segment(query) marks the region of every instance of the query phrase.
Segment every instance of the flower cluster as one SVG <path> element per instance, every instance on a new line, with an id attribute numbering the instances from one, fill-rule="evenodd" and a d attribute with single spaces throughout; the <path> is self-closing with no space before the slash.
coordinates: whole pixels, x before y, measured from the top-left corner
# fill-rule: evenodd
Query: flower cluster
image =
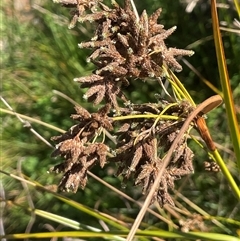
<path id="1" fill-rule="evenodd" d="M 146 194 L 150 189 L 162 165 L 162 161 L 161 157 L 167 153 L 178 133 L 179 129 L 183 125 L 184 121 L 169 120 L 165 121 L 160 120 L 158 121 L 154 118 L 141 118 L 142 115 L 149 115 L 149 117 L 162 113 L 164 107 L 166 108 L 165 115 L 175 116 L 177 117 L 186 118 L 192 110 L 192 107 L 185 101 L 168 108 L 170 104 L 165 101 L 164 106 L 162 103 L 156 104 L 149 104 L 131 105 L 127 108 L 122 110 L 122 115 L 132 115 L 136 117 L 129 120 L 125 120 L 123 125 L 119 129 L 117 133 L 117 137 L 116 155 L 109 161 L 117 162 L 119 166 L 118 170 L 118 174 L 123 176 L 126 181 L 131 175 L 135 180 L 135 185 L 143 185 L 143 194 Z M 187 136 L 185 135 L 178 144 L 170 162 L 161 179 L 158 188 L 152 201 L 158 200 L 161 205 L 167 203 L 174 205 L 173 201 L 168 193 L 168 188 L 173 189 L 175 180 L 193 172 L 192 160 L 193 158 L 193 153 L 187 145 Z"/>
<path id="2" fill-rule="evenodd" d="M 109 105 L 106 105 L 96 113 L 91 114 L 87 111 L 79 106 L 75 107 L 77 114 L 72 115 L 73 119 L 78 121 L 79 123 L 71 127 L 67 132 L 62 135 L 54 137 L 51 139 L 58 143 L 55 150 L 52 154 L 53 157 L 60 156 L 66 160 L 64 162 L 50 169 L 49 171 L 59 173 L 63 171 L 64 175 L 59 185 L 59 189 L 63 191 L 71 191 L 76 192 L 79 186 L 83 189 L 87 182 L 87 170 L 99 162 L 101 167 L 105 166 L 106 160 L 106 155 L 109 150 L 108 146 L 103 143 L 91 143 L 92 139 L 97 137 L 101 132 L 104 127 L 107 130 L 112 130 L 112 124 L 110 118 L 108 118 L 106 114 L 109 112 Z"/>
<path id="3" fill-rule="evenodd" d="M 175 31 L 176 27 L 165 30 L 163 25 L 156 23 L 161 13 L 161 9 L 159 9 L 149 17 L 144 10 L 140 17 L 133 10 L 129 0 L 125 0 L 123 9 L 113 0 L 111 9 L 98 0 L 88 1 L 90 0 L 69 1 L 65 0 L 61 3 L 66 6 L 70 3 L 76 7 L 71 25 L 72 27 L 77 21 L 81 22 L 88 21 L 96 23 L 96 31 L 94 37 L 88 42 L 80 43 L 78 47 L 94 49 L 88 60 L 95 64 L 97 68 L 91 76 L 76 78 L 75 81 L 82 83 L 83 88 L 89 88 L 84 97 L 91 100 L 96 104 L 100 103 L 103 99 L 112 104 L 114 108 L 118 109 L 118 103 L 116 99 L 118 97 L 124 101 L 126 100 L 120 88 L 121 84 L 128 85 L 129 79 L 140 79 L 162 77 L 162 68 L 164 64 L 172 68 L 177 71 L 181 71 L 182 67 L 176 60 L 174 56 L 192 55 L 193 51 L 171 48 L 167 48 L 164 40 Z"/>
<path id="4" fill-rule="evenodd" d="M 164 69 L 172 69 L 180 72 L 182 68 L 175 58 L 176 56 L 192 55 L 193 51 L 172 48 L 168 48 L 165 43 L 165 39 L 175 31 L 176 26 L 167 30 L 157 22 L 161 12 L 160 8 L 149 17 L 144 10 L 139 17 L 129 0 L 125 0 L 123 7 L 112 1 L 111 7 L 104 5 L 101 0 L 54 0 L 66 7 L 74 8 L 72 20 L 69 27 L 74 27 L 77 22 L 91 21 L 96 24 L 95 34 L 90 41 L 80 43 L 78 47 L 93 49 L 87 60 L 95 65 L 96 69 L 91 75 L 73 79 L 80 83 L 82 88 L 89 88 L 83 97 L 95 104 L 104 102 L 104 106 L 96 113 L 91 114 L 86 110 L 80 107 L 76 107 L 76 114 L 71 117 L 79 123 L 64 134 L 53 139 L 57 144 L 52 156 L 60 156 L 64 158 L 64 162 L 52 168 L 51 171 L 65 173 L 59 185 L 60 190 L 76 192 L 79 186 L 84 189 L 87 181 L 87 171 L 98 162 L 102 168 L 107 161 L 118 163 L 118 175 L 122 175 L 125 181 L 130 178 L 134 178 L 135 185 L 141 185 L 143 194 L 148 193 L 161 168 L 164 156 L 170 148 L 185 120 L 194 108 L 186 101 L 171 103 L 163 99 L 157 103 L 141 104 L 131 104 L 124 94 L 122 86 L 128 86 L 131 81 L 144 80 L 148 78 L 160 79 L 166 75 Z M 167 190 L 174 188 L 174 180 L 193 172 L 192 160 L 194 155 L 187 145 L 187 135 L 184 135 L 178 144 L 168 166 L 165 170 L 152 201 L 158 200 L 161 205 L 167 203 L 175 205 Z M 116 147 L 111 149 L 103 141 L 99 142 L 100 135 L 106 131 L 113 132 L 117 139 Z M 163 114 L 169 118 L 162 119 Z"/>

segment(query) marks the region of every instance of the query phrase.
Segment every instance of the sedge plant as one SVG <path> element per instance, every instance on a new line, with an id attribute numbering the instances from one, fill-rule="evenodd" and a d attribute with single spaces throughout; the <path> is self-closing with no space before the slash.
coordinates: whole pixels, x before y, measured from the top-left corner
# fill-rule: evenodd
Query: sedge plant
<path id="1" fill-rule="evenodd" d="M 77 230 L 84 229 L 84 231 L 25 234 L 14 234 L 5 236 L 18 239 L 36 237 L 40 238 L 69 236 L 74 237 L 101 237 L 119 240 L 126 236 L 128 240 L 133 240 L 134 236 L 144 240 L 150 237 L 192 240 L 200 239 L 223 240 L 240 240 L 232 235 L 206 232 L 202 224 L 202 217 L 192 215 L 191 220 L 179 222 L 182 232 L 177 232 L 178 226 L 170 222 L 171 229 L 166 231 L 145 225 L 141 223 L 146 211 L 152 212 L 148 205 L 156 204 L 161 209 L 165 207 L 176 211 L 179 204 L 174 201 L 173 194 L 177 192 L 175 185 L 182 178 L 194 174 L 194 166 L 193 161 L 197 154 L 189 146 L 189 139 L 193 139 L 201 147 L 206 149 L 211 161 L 204 161 L 205 170 L 211 172 L 222 172 L 237 200 L 240 200 L 240 190 L 235 180 L 222 159 L 208 129 L 205 119 L 207 113 L 221 104 L 223 100 L 220 95 L 213 96 L 197 105 L 184 86 L 184 81 L 180 81 L 174 73 L 183 70 L 176 57 L 193 56 L 193 51 L 168 47 L 164 41 L 176 30 L 176 26 L 166 30 L 164 25 L 157 23 L 163 9 L 157 10 L 149 16 L 145 10 L 139 15 L 132 0 L 126 0 L 121 4 L 114 1 L 109 5 L 99 0 L 88 1 L 66 0 L 55 1 L 65 7 L 70 8 L 73 16 L 69 26 L 70 30 L 77 24 L 90 22 L 95 24 L 95 33 L 89 41 L 84 41 L 78 44 L 79 49 L 86 48 L 92 51 L 87 61 L 92 63 L 95 67 L 94 71 L 88 75 L 74 78 L 75 82 L 80 84 L 84 98 L 96 108 L 85 108 L 70 97 L 66 97 L 75 104 L 75 113 L 70 116 L 75 122 L 66 132 L 60 129 L 61 135 L 52 137 L 55 147 L 51 157 L 60 157 L 62 161 L 49 169 L 49 173 L 62 174 L 57 190 L 61 192 L 78 192 L 79 188 L 84 190 L 87 185 L 89 176 L 95 176 L 90 172 L 97 164 L 102 168 L 110 164 L 116 166 L 116 175 L 122 178 L 122 185 L 140 186 L 143 194 L 146 198 L 143 204 L 137 204 L 142 207 L 136 219 L 132 221 L 133 225 L 128 225 L 89 208 L 65 197 L 23 176 L 18 176 L 2 171 L 6 175 L 29 184 L 42 192 L 50 193 L 63 202 L 113 226 L 116 230 L 106 232 L 42 210 L 29 208 L 25 210 L 37 215 L 62 224 Z M 156 81 L 163 94 L 159 95 L 160 89 L 155 92 L 155 101 L 144 103 L 135 103 L 128 93 L 128 89 L 133 83 L 140 86 L 147 85 L 149 81 Z M 228 228 L 220 223 L 215 217 L 211 219 L 228 234 Z M 12 111 L 3 110 L 3 112 L 14 115 L 23 119 L 31 119 Z M 192 135 L 192 130 L 197 130 L 202 141 L 197 141 Z M 235 151 L 238 144 L 234 143 Z M 232 128 L 236 131 L 236 125 Z"/>

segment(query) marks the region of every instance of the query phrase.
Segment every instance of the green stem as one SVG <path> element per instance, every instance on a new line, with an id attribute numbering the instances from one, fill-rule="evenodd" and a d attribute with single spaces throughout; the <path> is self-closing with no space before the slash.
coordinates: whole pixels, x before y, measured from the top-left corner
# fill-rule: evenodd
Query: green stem
<path id="1" fill-rule="evenodd" d="M 220 155 L 217 149 L 216 150 L 212 152 L 213 156 L 214 156 L 217 163 L 220 167 L 224 175 L 232 189 L 234 193 L 238 199 L 239 201 L 240 199 L 240 190 L 237 185 L 228 169 L 225 164 Z"/>

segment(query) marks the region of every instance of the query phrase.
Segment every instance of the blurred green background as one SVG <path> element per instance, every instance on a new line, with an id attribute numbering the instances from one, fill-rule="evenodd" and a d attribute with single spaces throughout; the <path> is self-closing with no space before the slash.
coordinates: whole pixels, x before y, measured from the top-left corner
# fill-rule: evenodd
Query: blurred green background
<path id="1" fill-rule="evenodd" d="M 56 91 L 65 94 L 89 110 L 94 108 L 82 98 L 83 92 L 73 78 L 90 74 L 94 66 L 85 62 L 90 51 L 77 48 L 77 44 L 91 38 L 94 28 L 92 23 L 79 24 L 72 30 L 68 29 L 70 11 L 51 1 L 32 1 L 2 1 L 1 6 L 1 90 L 1 95 L 16 112 L 35 118 L 65 130 L 72 126 L 73 122 L 69 117 L 74 111 L 73 104 L 60 96 Z M 159 1 L 155 0 L 147 1 L 136 0 L 135 3 L 140 13 L 145 9 L 150 14 L 159 7 L 163 9 L 159 22 L 164 25 L 166 29 L 176 25 L 177 31 L 166 40 L 169 47 L 189 48 L 195 51 L 195 55 L 187 59 L 200 74 L 220 90 L 220 84 L 212 31 L 210 7 L 208 1 L 197 1 L 196 5 L 190 5 L 191 1 Z M 48 169 L 60 161 L 51 158 L 52 149 L 35 136 L 14 116 L 1 113 L 1 169 L 7 172 L 18 175 L 23 174 L 43 185 L 57 185 L 61 176 L 47 173 Z M 182 179 L 176 182 L 176 188 L 181 187 L 181 193 L 212 215 L 234 218 L 240 220 L 239 204 L 230 191 L 221 173 L 209 173 L 204 171 L 203 162 L 208 159 L 207 153 L 193 142 L 189 144 L 195 152 L 195 174 Z M 6 199 L 11 201 L 18 205 L 7 204 L 3 211 L 5 233 L 16 233 L 25 232 L 30 219 L 30 214 L 24 211 L 24 207 L 28 207 L 30 196 L 35 207 L 51 212 L 97 227 L 101 227 L 97 220 L 83 213 L 79 213 L 73 208 L 57 200 L 50 194 L 40 193 L 30 186 L 28 191 L 21 183 L 10 177 L 0 174 Z M 231 83 L 237 111 L 239 118 L 240 106 L 240 66 L 239 62 L 240 50 L 240 30 L 233 24 L 234 18 L 238 18 L 232 1 L 219 1 L 218 8 L 221 23 L 223 39 Z M 68 193 L 64 195 L 85 205 L 113 215 L 125 215 L 134 218 L 138 212 L 139 208 L 129 203 L 90 177 L 87 186 L 84 191 L 80 190 L 75 194 Z M 208 125 L 214 139 L 219 145 L 219 150 L 239 185 L 239 176 L 237 172 L 223 105 L 208 115 Z M 184 71 L 176 74 L 198 104 L 215 93 L 203 83 L 197 75 L 180 61 Z M 137 81 L 125 90 L 134 102 L 145 102 L 154 101 L 154 93 L 162 93 L 159 85 L 153 82 L 145 83 Z M 109 165 L 103 170 L 97 167 L 93 168 L 93 173 L 121 190 L 121 180 L 114 176 L 115 169 L 114 165 Z M 36 217 L 30 232 L 47 230 L 46 223 L 57 229 L 58 224 Z M 32 127 L 49 142 L 51 137 L 60 133 L 32 122 Z M 134 188 L 130 182 L 126 188 L 122 190 L 137 200 L 143 200 L 140 188 Z M 166 225 L 155 218 L 147 216 L 145 222 L 165 229 Z M 208 228 L 213 232 L 216 227 L 211 224 Z M 230 230 L 235 233 L 235 226 L 229 226 Z M 7 108 L 1 101 L 1 108 Z M 231 33 L 232 28 L 237 31 Z"/>

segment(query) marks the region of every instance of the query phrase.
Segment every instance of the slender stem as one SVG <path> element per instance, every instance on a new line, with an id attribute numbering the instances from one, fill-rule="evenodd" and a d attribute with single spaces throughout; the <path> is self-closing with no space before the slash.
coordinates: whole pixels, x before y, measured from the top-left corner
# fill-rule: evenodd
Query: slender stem
<path id="1" fill-rule="evenodd" d="M 219 153 L 216 148 L 212 153 L 215 158 L 218 165 L 220 166 L 221 170 L 223 173 L 225 177 L 228 181 L 228 182 L 237 198 L 238 198 L 239 201 L 240 199 L 240 190 L 237 185 L 228 169 L 226 166 Z"/>
<path id="2" fill-rule="evenodd" d="M 118 121 L 130 119 L 141 118 L 145 118 L 143 119 L 150 118 L 154 118 L 154 119 L 158 118 L 170 120 L 177 120 L 180 118 L 176 116 L 166 115 L 150 114 L 139 114 L 137 115 L 133 115 L 121 116 L 117 116 L 112 118 L 113 121 Z"/>
<path id="3" fill-rule="evenodd" d="M 226 62 L 226 58 L 224 50 L 224 47 L 221 34 L 219 27 L 219 21 L 217 11 L 216 0 L 211 0 L 211 13 L 212 17 L 213 33 L 215 46 L 217 58 L 219 74 L 220 76 L 220 80 L 223 92 L 225 107 L 228 122 L 228 126 L 230 133 L 230 135 L 234 150 L 236 157 L 237 167 L 240 172 L 240 129 L 238 123 L 236 111 L 234 104 L 233 92 L 232 90 L 231 83 L 228 72 L 228 67 Z M 240 5 L 235 5 L 238 6 Z"/>
<path id="4" fill-rule="evenodd" d="M 71 103 L 76 106 L 81 106 L 81 105 L 65 94 L 57 90 L 53 90 L 53 93 L 63 98 Z"/>
<path id="5" fill-rule="evenodd" d="M 15 115 L 21 118 L 29 121 L 34 122 L 41 125 L 57 131 L 61 133 L 65 133 L 66 131 L 62 129 L 56 127 L 52 125 L 48 124 L 47 123 L 25 115 L 20 114 L 14 111 L 8 110 L 1 108 L 0 109 L 1 112 L 13 115 Z"/>

